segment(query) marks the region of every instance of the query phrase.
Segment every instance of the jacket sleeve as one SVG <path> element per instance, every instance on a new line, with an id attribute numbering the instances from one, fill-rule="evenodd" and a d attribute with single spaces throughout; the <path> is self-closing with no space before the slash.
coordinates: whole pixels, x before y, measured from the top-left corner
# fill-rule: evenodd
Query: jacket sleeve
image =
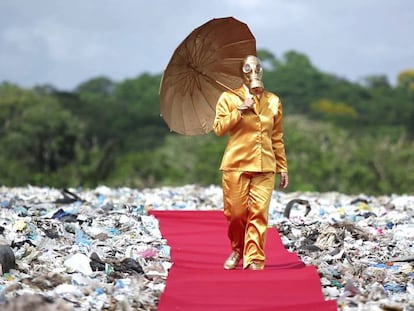
<path id="1" fill-rule="evenodd" d="M 234 98 L 235 96 L 224 91 L 219 98 L 216 107 L 216 113 L 213 128 L 214 131 L 217 136 L 222 136 L 229 132 L 241 119 L 242 117 L 240 113 L 237 108 L 238 98 Z"/>
<path id="2" fill-rule="evenodd" d="M 277 113 L 275 116 L 274 125 L 272 135 L 272 145 L 276 160 L 276 173 L 287 172 L 288 170 L 285 148 L 283 136 L 283 126 L 282 122 L 283 116 L 283 111 L 282 104 L 280 100 L 278 100 L 278 106 Z"/>

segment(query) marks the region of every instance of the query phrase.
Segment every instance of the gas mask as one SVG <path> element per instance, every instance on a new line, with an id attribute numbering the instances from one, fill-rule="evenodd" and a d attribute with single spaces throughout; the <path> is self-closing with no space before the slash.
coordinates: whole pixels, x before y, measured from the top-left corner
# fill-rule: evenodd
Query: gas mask
<path id="1" fill-rule="evenodd" d="M 242 74 L 244 83 L 248 86 L 250 91 L 252 94 L 263 91 L 264 87 L 262 80 L 263 73 L 263 69 L 260 63 L 260 61 L 257 57 L 252 55 L 248 55 L 248 56 L 244 58 L 242 65 Z"/>

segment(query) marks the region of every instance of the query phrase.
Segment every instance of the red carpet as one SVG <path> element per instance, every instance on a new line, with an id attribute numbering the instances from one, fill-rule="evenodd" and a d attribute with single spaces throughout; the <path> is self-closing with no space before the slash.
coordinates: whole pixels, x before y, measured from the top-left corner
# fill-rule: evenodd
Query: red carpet
<path id="1" fill-rule="evenodd" d="M 336 301 L 325 301 L 321 288 L 319 276 L 314 266 L 305 266 L 300 260 L 296 254 L 288 252 L 284 247 L 281 241 L 277 230 L 273 228 L 269 230 L 266 248 L 267 260 L 265 270 L 259 271 L 242 270 L 241 265 L 235 270 L 229 271 L 224 270 L 222 266 L 230 251 L 229 242 L 226 235 L 227 227 L 222 211 L 150 211 L 160 221 L 160 231 L 170 247 L 173 264 L 168 276 L 165 290 L 160 299 L 158 306 L 159 311 L 185 310 L 192 311 L 220 310 L 245 311 L 249 310 L 260 311 L 337 311 Z"/>

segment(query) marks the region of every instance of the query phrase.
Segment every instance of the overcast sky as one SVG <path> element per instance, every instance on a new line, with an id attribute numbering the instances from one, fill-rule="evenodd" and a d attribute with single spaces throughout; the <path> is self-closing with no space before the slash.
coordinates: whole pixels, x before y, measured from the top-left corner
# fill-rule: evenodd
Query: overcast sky
<path id="1" fill-rule="evenodd" d="M 153 74 L 162 73 L 177 45 L 195 28 L 213 18 L 232 16 L 248 24 L 256 39 L 257 49 L 265 48 L 280 58 L 287 50 L 293 50 L 306 54 L 318 69 L 354 81 L 359 81 L 367 76 L 385 74 L 393 84 L 399 71 L 414 67 L 414 0 L 204 0 L 68 0 L 0 0 L 0 82 L 8 81 L 23 87 L 32 87 L 36 85 L 51 84 L 60 89 L 71 90 L 81 83 L 98 76 L 105 76 L 116 82 L 135 77 L 145 72 Z"/>

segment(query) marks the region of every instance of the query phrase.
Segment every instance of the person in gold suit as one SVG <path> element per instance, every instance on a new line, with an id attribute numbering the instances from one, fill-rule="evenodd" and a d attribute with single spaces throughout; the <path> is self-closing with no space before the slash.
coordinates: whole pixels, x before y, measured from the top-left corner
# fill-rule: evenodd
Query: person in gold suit
<path id="1" fill-rule="evenodd" d="M 282 116 L 282 104 L 278 96 L 265 90 L 262 80 L 263 70 L 259 59 L 253 55 L 247 55 L 241 65 L 241 73 L 244 83 L 237 90 L 223 92 L 217 102 L 213 128 L 216 135 L 221 136 L 228 134 L 228 142 L 221 162 L 224 214 L 228 222 L 228 231 L 232 252 L 224 263 L 224 269 L 228 270 L 236 268 L 243 259 L 243 269 L 262 270 L 265 266 L 265 247 L 268 224 L 269 207 L 275 184 L 276 174 L 280 175 L 279 187 L 284 190 L 288 185 L 288 170 L 283 135 Z"/>

